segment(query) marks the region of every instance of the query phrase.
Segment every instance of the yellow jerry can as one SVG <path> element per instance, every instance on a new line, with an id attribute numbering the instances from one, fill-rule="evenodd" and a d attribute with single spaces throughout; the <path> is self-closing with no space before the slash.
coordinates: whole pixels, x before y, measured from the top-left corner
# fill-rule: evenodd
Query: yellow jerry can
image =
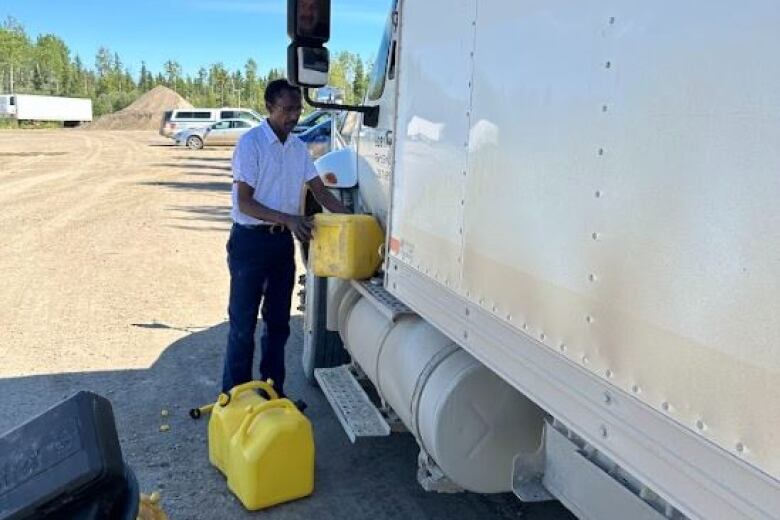
<path id="1" fill-rule="evenodd" d="M 384 234 L 376 219 L 369 215 L 335 214 L 316 214 L 315 219 L 315 229 L 313 239 L 310 246 L 311 263 L 314 274 L 321 277 L 333 277 L 345 279 L 366 279 L 373 275 L 381 263 L 380 251 L 384 241 Z"/>
<path id="2" fill-rule="evenodd" d="M 227 474 L 226 468 L 230 443 L 232 438 L 244 419 L 254 406 L 267 402 L 267 400 L 260 396 L 255 390 L 262 389 L 273 399 L 277 399 L 278 395 L 270 382 L 258 381 L 253 381 L 235 386 L 228 394 L 222 394 L 211 410 L 211 415 L 208 426 L 209 459 L 212 465 L 216 466 L 223 474 Z"/>
<path id="3" fill-rule="evenodd" d="M 274 399 L 254 406 L 244 418 L 230 442 L 227 466 L 228 487 L 240 500 L 246 509 L 255 510 L 310 495 L 314 486 L 314 444 L 311 424 L 289 399 Z"/>

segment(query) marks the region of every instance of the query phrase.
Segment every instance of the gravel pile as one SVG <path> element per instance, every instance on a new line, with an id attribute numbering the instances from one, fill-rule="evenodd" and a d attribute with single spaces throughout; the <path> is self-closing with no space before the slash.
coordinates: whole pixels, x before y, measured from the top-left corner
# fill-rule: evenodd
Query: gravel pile
<path id="1" fill-rule="evenodd" d="M 164 86 L 158 86 L 143 95 L 130 105 L 122 110 L 99 118 L 89 126 L 90 129 L 99 130 L 155 130 L 159 129 L 164 112 L 168 110 L 193 107 L 190 103 L 176 92 Z"/>

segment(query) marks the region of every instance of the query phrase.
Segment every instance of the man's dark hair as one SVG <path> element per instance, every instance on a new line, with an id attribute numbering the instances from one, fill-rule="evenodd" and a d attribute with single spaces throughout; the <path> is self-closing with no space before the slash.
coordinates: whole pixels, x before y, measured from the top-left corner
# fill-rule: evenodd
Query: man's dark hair
<path id="1" fill-rule="evenodd" d="M 292 85 L 285 79 L 278 79 L 272 81 L 267 85 L 265 90 L 264 99 L 267 104 L 274 104 L 284 92 L 289 92 L 300 97 L 301 95 L 301 89 Z"/>

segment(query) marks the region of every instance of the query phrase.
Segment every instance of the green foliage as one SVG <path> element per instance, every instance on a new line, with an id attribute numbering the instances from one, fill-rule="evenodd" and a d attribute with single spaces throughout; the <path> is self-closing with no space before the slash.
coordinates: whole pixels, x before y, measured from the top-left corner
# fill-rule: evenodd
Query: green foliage
<path id="1" fill-rule="evenodd" d="M 174 59 L 166 60 L 162 71 L 152 72 L 144 61 L 138 74 L 135 78 L 122 61 L 118 53 L 106 47 L 100 47 L 95 56 L 93 69 L 88 68 L 80 56 L 73 56 L 63 39 L 51 34 L 40 35 L 33 41 L 19 22 L 9 16 L 0 26 L 0 92 L 8 92 L 85 97 L 92 98 L 95 117 L 116 111 L 127 106 L 144 93 L 159 85 L 163 85 L 175 90 L 195 106 L 208 107 L 231 106 L 251 107 L 261 113 L 266 113 L 263 98 L 265 87 L 272 80 L 285 77 L 284 69 L 272 67 L 265 76 L 259 73 L 257 60 L 248 59 L 242 70 L 229 71 L 222 62 L 200 67 L 195 75 L 184 75 L 181 65 Z M 369 66 L 357 55 L 344 51 L 333 56 L 329 83 L 345 92 L 345 103 L 360 103 L 366 90 Z M 15 123 L 0 120 L 0 128 Z"/>
<path id="2" fill-rule="evenodd" d="M 359 104 L 363 99 L 366 92 L 368 81 L 368 77 L 365 71 L 363 63 L 361 59 L 357 56 L 352 83 L 352 92 L 354 96 L 354 101 Z"/>
<path id="3" fill-rule="evenodd" d="M 62 122 L 44 121 L 19 121 L 12 119 L 0 118 L 0 130 L 9 129 L 43 129 L 62 128 L 63 126 Z"/>
<path id="4" fill-rule="evenodd" d="M 347 51 L 343 51 L 336 54 L 331 61 L 331 66 L 329 78 L 329 84 L 334 87 L 341 89 L 345 95 L 344 102 L 348 104 L 360 104 L 363 100 L 368 83 L 369 76 L 367 70 L 371 68 L 363 61 L 359 55 L 351 53 Z"/>
<path id="5" fill-rule="evenodd" d="M 144 61 L 142 61 L 141 65 L 141 69 L 139 77 L 138 88 L 143 92 L 150 90 L 154 85 L 154 79 L 150 71 L 148 70 Z"/>
<path id="6" fill-rule="evenodd" d="M 107 92 L 99 94 L 93 101 L 93 112 L 96 117 L 102 115 L 120 110 L 128 106 L 140 96 L 141 92 L 136 90 L 121 92 Z"/>

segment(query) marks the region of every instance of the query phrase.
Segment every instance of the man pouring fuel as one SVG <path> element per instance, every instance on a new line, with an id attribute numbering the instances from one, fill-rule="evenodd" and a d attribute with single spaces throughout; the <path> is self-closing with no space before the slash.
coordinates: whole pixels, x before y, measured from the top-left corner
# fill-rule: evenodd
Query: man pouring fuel
<path id="1" fill-rule="evenodd" d="M 347 213 L 347 209 L 329 192 L 318 175 L 304 143 L 291 133 L 302 112 L 301 91 L 284 80 L 275 80 L 268 84 L 265 93 L 265 101 L 269 116 L 262 124 L 245 134 L 237 144 L 233 156 L 232 218 L 233 224 L 227 246 L 230 277 L 229 316 L 229 331 L 221 391 L 227 392 L 236 385 L 252 380 L 252 366 L 255 347 L 254 335 L 259 311 L 262 315 L 261 358 L 259 367 L 261 379 L 272 379 L 276 390 L 284 396 L 285 368 L 285 345 L 290 333 L 289 322 L 295 271 L 293 235 L 303 242 L 311 240 L 313 221 L 301 215 L 301 192 L 306 185 L 320 204 L 332 212 Z"/>

